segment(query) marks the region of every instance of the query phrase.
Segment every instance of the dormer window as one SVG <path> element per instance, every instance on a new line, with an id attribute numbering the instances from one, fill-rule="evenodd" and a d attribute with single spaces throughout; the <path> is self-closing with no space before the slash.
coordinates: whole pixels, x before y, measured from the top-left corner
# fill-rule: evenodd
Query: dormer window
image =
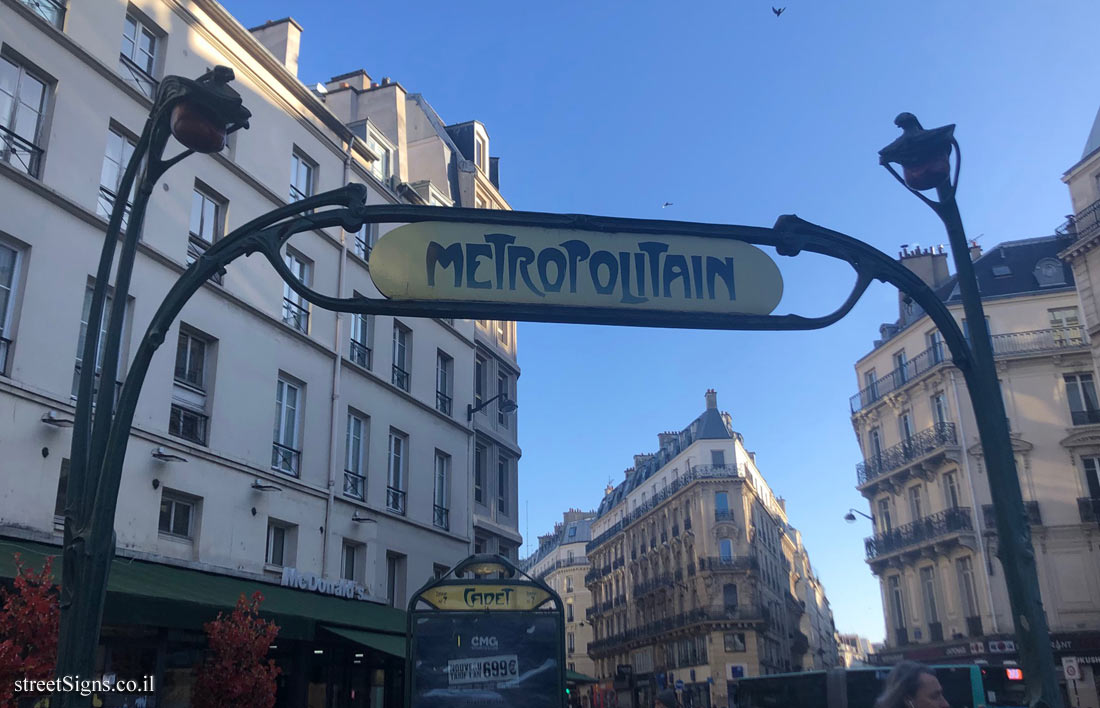
<path id="1" fill-rule="evenodd" d="M 1055 258 L 1047 257 L 1038 261 L 1033 272 L 1040 288 L 1062 286 L 1067 285 L 1062 262 Z"/>
<path id="2" fill-rule="evenodd" d="M 474 142 L 474 160 L 477 167 L 483 171 L 485 170 L 487 160 L 484 158 L 485 147 L 485 143 L 480 136 L 475 135 Z"/>

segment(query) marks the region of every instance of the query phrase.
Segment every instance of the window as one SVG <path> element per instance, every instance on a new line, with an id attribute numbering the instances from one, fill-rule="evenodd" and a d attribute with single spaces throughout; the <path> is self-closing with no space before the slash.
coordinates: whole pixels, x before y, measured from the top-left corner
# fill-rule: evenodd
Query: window
<path id="1" fill-rule="evenodd" d="M 411 337 L 411 331 L 400 323 L 395 320 L 393 330 L 392 355 L 393 353 L 392 383 L 399 388 L 406 391 L 410 391 L 410 375 L 409 370 L 410 354 L 409 350 Z"/>
<path id="2" fill-rule="evenodd" d="M 934 424 L 940 425 L 948 422 L 946 401 L 945 396 L 941 391 L 932 396 L 931 401 L 931 407 L 933 415 Z"/>
<path id="3" fill-rule="evenodd" d="M 880 534 L 884 535 L 892 532 L 892 523 L 890 507 L 890 503 L 888 498 L 883 498 L 878 501 L 878 519 Z"/>
<path id="4" fill-rule="evenodd" d="M 447 573 L 449 569 L 447 565 L 437 564 L 433 564 L 433 578 L 437 580 L 442 578 Z"/>
<path id="5" fill-rule="evenodd" d="M 369 149 L 380 158 L 371 163 L 370 171 L 380 181 L 385 182 L 393 173 L 393 149 L 381 134 L 373 130 L 368 130 L 365 137 L 365 141 Z"/>
<path id="6" fill-rule="evenodd" d="M 1039 260 L 1036 264 L 1033 273 L 1041 289 L 1042 288 L 1060 286 L 1068 284 L 1065 277 L 1065 265 L 1059 259 L 1048 257 Z"/>
<path id="7" fill-rule="evenodd" d="M 978 616 L 977 596 L 972 568 L 972 559 L 968 556 L 956 559 L 956 570 L 963 612 L 966 617 L 973 617 Z"/>
<path id="8" fill-rule="evenodd" d="M 388 604 L 393 607 L 399 607 L 403 604 L 403 600 L 405 581 L 405 556 L 393 553 L 387 553 L 387 592 Z"/>
<path id="9" fill-rule="evenodd" d="M 58 29 L 62 29 L 66 8 L 63 0 L 22 0 L 23 4 L 52 25 Z"/>
<path id="10" fill-rule="evenodd" d="M 895 378 L 896 376 L 895 385 L 900 385 L 909 380 L 908 361 L 905 351 L 902 350 L 894 354 Z"/>
<path id="11" fill-rule="evenodd" d="M 574 587 L 573 576 L 568 573 L 565 577 L 566 584 L 565 588 L 566 592 L 574 592 Z"/>
<path id="12" fill-rule="evenodd" d="M 1058 346 L 1075 346 L 1083 344 L 1083 337 L 1077 307 L 1067 307 L 1065 308 L 1057 308 L 1048 310 L 1054 343 Z"/>
<path id="13" fill-rule="evenodd" d="M 294 544 L 297 527 L 270 519 L 269 518 L 265 559 L 266 563 L 275 566 L 294 566 Z"/>
<path id="14" fill-rule="evenodd" d="M 727 584 L 723 586 L 723 601 L 724 607 L 727 613 L 736 612 L 738 605 L 738 590 L 736 584 Z"/>
<path id="15" fill-rule="evenodd" d="M 508 348 L 510 341 L 510 335 L 512 323 L 504 321 L 496 321 L 496 330 L 498 342 L 504 347 Z"/>
<path id="16" fill-rule="evenodd" d="M 732 562 L 733 558 L 733 549 L 732 540 L 728 538 L 719 539 L 719 553 L 720 561 L 725 562 Z"/>
<path id="17" fill-rule="evenodd" d="M 374 321 L 374 316 L 365 314 L 356 314 L 352 316 L 349 359 L 359 366 L 369 370 L 372 365 L 372 337 Z M 359 297 L 357 291 L 354 296 Z"/>
<path id="18" fill-rule="evenodd" d="M 295 150 L 292 154 L 290 186 L 289 191 L 289 201 L 294 202 L 305 198 L 314 194 L 314 173 L 315 167 L 314 163 L 302 154 Z"/>
<path id="19" fill-rule="evenodd" d="M 871 401 L 878 399 L 878 388 L 875 368 L 864 373 L 864 384 L 868 399 Z"/>
<path id="20" fill-rule="evenodd" d="M 486 383 L 487 363 L 484 358 L 477 356 L 475 360 L 474 404 L 475 408 L 481 406 L 486 398 Z"/>
<path id="21" fill-rule="evenodd" d="M 508 475 L 509 461 L 507 457 L 501 456 L 498 459 L 497 510 L 499 514 L 507 515 L 508 511 Z"/>
<path id="22" fill-rule="evenodd" d="M 720 450 L 711 450 L 711 464 L 715 466 L 725 466 L 724 451 Z"/>
<path id="23" fill-rule="evenodd" d="M 113 126 L 109 131 L 101 172 L 99 194 L 97 202 L 97 215 L 109 220 L 115 202 L 123 175 L 135 149 L 135 141 Z M 122 219 L 122 230 L 126 229 L 137 180 L 135 179 L 127 199 Z"/>
<path id="24" fill-rule="evenodd" d="M 344 540 L 342 544 L 341 559 L 341 578 L 347 580 L 358 583 L 363 575 L 364 567 L 365 546 L 362 544 Z"/>
<path id="25" fill-rule="evenodd" d="M 193 190 L 189 230 L 189 238 L 187 250 L 187 264 L 191 265 L 203 255 L 209 247 L 223 235 L 225 207 L 224 201 L 197 185 Z M 221 273 L 211 278 L 216 282 L 221 283 Z"/>
<path id="26" fill-rule="evenodd" d="M 70 468 L 70 458 L 62 458 L 60 466 L 60 471 L 57 492 L 55 499 L 55 506 L 54 513 L 55 517 L 64 517 L 65 513 L 67 490 Z"/>
<path id="27" fill-rule="evenodd" d="M 959 492 L 956 474 L 953 472 L 944 473 L 943 479 L 945 502 L 947 508 L 953 509 L 959 507 Z"/>
<path id="28" fill-rule="evenodd" d="M 436 409 L 449 417 L 452 413 L 452 391 L 453 359 L 441 350 L 437 350 L 436 385 Z"/>
<path id="29" fill-rule="evenodd" d="M 349 409 L 347 416 L 346 435 L 346 449 L 344 483 L 344 495 L 364 501 L 366 478 L 364 471 L 364 455 L 367 424 L 365 419 Z"/>
<path id="30" fill-rule="evenodd" d="M 931 363 L 939 363 L 944 361 L 944 345 L 942 335 L 938 330 L 933 330 L 925 334 L 926 343 L 931 356 Z"/>
<path id="31" fill-rule="evenodd" d="M 899 417 L 898 421 L 900 438 L 904 442 L 908 442 L 911 438 L 913 433 L 912 424 L 912 417 L 910 412 L 904 412 Z"/>
<path id="32" fill-rule="evenodd" d="M 921 485 L 916 485 L 909 488 L 909 499 L 911 518 L 914 522 L 923 518 L 922 489 Z"/>
<path id="33" fill-rule="evenodd" d="M 82 358 L 87 335 L 87 330 L 91 312 L 91 305 L 94 286 L 89 284 L 85 290 L 74 370 L 74 375 L 72 389 L 72 398 L 76 398 L 79 386 L 79 380 L 83 362 Z M 98 391 L 103 362 L 102 358 L 105 345 L 108 326 L 108 317 L 113 301 L 112 293 L 108 291 L 104 303 L 102 315 L 100 322 L 100 335 L 96 351 L 95 366 L 95 381 L 93 385 L 93 392 Z M 117 367 L 120 371 L 123 358 L 123 348 L 120 347 Z M 115 384 L 115 396 L 117 401 L 120 384 Z M 126 342 L 126 330 L 124 324 L 122 342 Z"/>
<path id="34" fill-rule="evenodd" d="M 926 566 L 921 568 L 919 572 L 924 606 L 925 620 L 930 624 L 939 622 L 936 596 L 934 566 Z"/>
<path id="35" fill-rule="evenodd" d="M 299 294 L 291 288 L 289 284 L 284 283 L 284 293 L 282 313 L 282 321 L 299 332 L 308 333 L 309 329 L 310 303 Z M 308 286 L 311 282 L 311 264 L 298 254 L 288 249 L 284 257 L 285 264 L 294 276 L 304 285 Z"/>
<path id="36" fill-rule="evenodd" d="M 36 77 L 23 66 L 3 56 L 0 60 L 0 159 L 19 171 L 34 177 L 38 176 L 43 149 L 39 145 L 46 95 L 46 82 Z"/>
<path id="37" fill-rule="evenodd" d="M 1082 425 L 1094 423 L 1100 423 L 1100 405 L 1098 405 L 1096 393 L 1091 373 L 1064 374 L 1064 379 L 1073 425 Z"/>
<path id="38" fill-rule="evenodd" d="M 475 445 L 474 472 L 474 496 L 477 503 L 484 504 L 484 487 L 486 471 L 487 457 L 487 449 L 481 445 Z"/>
<path id="39" fill-rule="evenodd" d="M 388 465 L 387 509 L 400 514 L 405 514 L 405 481 L 407 465 L 406 455 L 407 441 L 407 436 L 391 428 L 389 435 Z"/>
<path id="40" fill-rule="evenodd" d="M 483 171 L 485 170 L 484 147 L 484 143 L 480 137 L 475 135 L 474 157 L 475 165 Z"/>
<path id="41" fill-rule="evenodd" d="M 868 431 L 869 451 L 868 449 L 869 459 L 876 461 L 880 459 L 882 455 L 882 446 L 880 429 L 877 427 L 873 427 Z"/>
<path id="42" fill-rule="evenodd" d="M 379 223 L 364 223 L 354 235 L 354 243 L 353 248 L 355 255 L 364 260 L 368 260 L 371 252 L 378 239 L 379 229 Z"/>
<path id="43" fill-rule="evenodd" d="M 965 338 L 969 343 L 970 337 L 969 324 L 964 317 L 962 320 L 962 330 Z M 992 338 L 992 331 L 988 315 L 985 319 L 986 328 Z"/>
<path id="44" fill-rule="evenodd" d="M 1100 458 L 1096 457 L 1082 457 L 1082 463 L 1085 474 L 1085 480 L 1089 498 L 1095 500 L 1100 498 Z"/>
<path id="45" fill-rule="evenodd" d="M 727 520 L 731 519 L 728 500 L 728 492 L 715 492 L 715 516 L 716 520 Z"/>
<path id="46" fill-rule="evenodd" d="M 725 633 L 723 638 L 724 648 L 725 652 L 745 652 L 745 633 Z"/>
<path id="47" fill-rule="evenodd" d="M 574 653 L 575 649 L 575 640 L 573 632 L 567 632 L 567 650 L 570 654 Z"/>
<path id="48" fill-rule="evenodd" d="M 159 533 L 181 538 L 191 539 L 193 531 L 193 520 L 195 509 L 195 503 L 190 499 L 173 493 L 166 489 L 163 493 L 160 505 L 159 526 Z"/>
<path id="49" fill-rule="evenodd" d="M 154 99 L 158 82 L 153 78 L 155 67 L 158 39 L 157 35 L 153 30 L 132 14 L 128 13 L 125 19 L 119 63 L 119 71 L 125 81 L 135 88 L 147 98 Z"/>
<path id="50" fill-rule="evenodd" d="M 506 428 L 508 427 L 508 414 L 504 409 L 503 404 L 506 398 L 510 398 L 510 384 L 509 377 L 502 373 L 498 375 L 498 383 L 497 392 L 499 396 L 497 400 L 498 424 Z"/>
<path id="51" fill-rule="evenodd" d="M 21 252 L 0 243 L 0 376 L 5 376 L 9 374 L 9 359 L 14 330 L 15 285 L 21 260 Z"/>
<path id="52" fill-rule="evenodd" d="M 891 617 L 894 623 L 894 628 L 900 631 L 904 631 L 906 625 L 904 607 L 904 596 L 900 581 L 900 576 L 895 575 L 888 577 L 888 595 Z"/>
<path id="53" fill-rule="evenodd" d="M 169 433 L 200 445 L 207 445 L 208 417 L 206 410 L 207 402 L 207 385 L 206 376 L 208 343 L 202 338 L 181 326 L 178 339 L 172 400 L 170 410 Z"/>
<path id="54" fill-rule="evenodd" d="M 294 476 L 299 475 L 301 453 L 299 447 L 299 416 L 301 387 L 280 376 L 277 382 L 276 407 L 273 442 L 272 469 Z"/>
<path id="55" fill-rule="evenodd" d="M 571 622 L 575 621 L 574 610 L 574 604 L 571 599 L 566 602 L 566 621 Z"/>
<path id="56" fill-rule="evenodd" d="M 449 530 L 450 465 L 451 461 L 450 456 L 437 450 L 435 454 L 435 461 L 433 505 L 433 524 L 438 527 Z"/>

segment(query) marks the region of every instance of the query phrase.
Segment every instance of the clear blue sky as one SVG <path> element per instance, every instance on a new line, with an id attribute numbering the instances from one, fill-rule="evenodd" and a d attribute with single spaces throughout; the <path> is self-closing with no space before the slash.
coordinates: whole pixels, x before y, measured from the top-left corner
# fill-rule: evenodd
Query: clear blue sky
<path id="1" fill-rule="evenodd" d="M 492 153 L 501 157 L 501 190 L 515 209 L 766 225 L 788 212 L 863 239 L 894 255 L 901 243 L 932 245 L 946 242 L 940 221 L 877 165 L 877 151 L 900 134 L 891 121 L 901 111 L 914 112 L 928 128 L 954 121 L 964 157 L 959 197 L 968 234 L 987 248 L 1003 240 L 1049 235 L 1071 209 L 1061 174 L 1078 160 L 1100 100 L 1093 28 L 1100 26 L 1100 3 L 1090 0 L 1060 2 L 783 0 L 787 11 L 776 19 L 769 0 L 586 2 L 384 3 L 283 0 L 222 0 L 246 27 L 289 15 L 304 25 L 299 75 L 308 85 L 359 67 L 423 94 L 448 124 L 477 118 L 488 127 Z M 595 508 L 609 477 L 618 482 L 635 453 L 654 451 L 658 431 L 682 428 L 704 409 L 703 391 L 713 386 L 777 494 L 786 497 L 789 519 L 800 530 L 830 597 L 838 628 L 882 640 L 883 622 L 878 586 L 864 562 L 862 539 L 872 530 L 866 520 L 850 526 L 841 519 L 848 507 L 868 508 L 854 488 L 858 452 L 846 401 L 858 389 L 853 363 L 870 349 L 880 323 L 896 319 L 896 292 L 876 284 L 844 321 L 823 331 L 800 333 L 709 332 L 520 324 L 520 501 L 530 509 L 519 527 L 534 541 L 569 507 Z M 780 260 L 787 291 L 776 313 L 820 314 L 840 304 L 852 280 L 848 271 L 806 256 Z"/>

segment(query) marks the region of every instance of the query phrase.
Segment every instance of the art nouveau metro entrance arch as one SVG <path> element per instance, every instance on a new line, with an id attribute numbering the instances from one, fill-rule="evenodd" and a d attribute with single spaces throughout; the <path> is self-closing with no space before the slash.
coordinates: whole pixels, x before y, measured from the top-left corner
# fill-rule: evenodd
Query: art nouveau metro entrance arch
<path id="1" fill-rule="evenodd" d="M 844 318 L 875 279 L 895 286 L 922 308 L 937 326 L 968 386 L 985 456 L 1020 657 L 1032 704 L 1061 705 L 1027 522 L 989 340 L 955 197 L 959 163 L 951 126 L 925 132 L 913 116 L 903 113 L 896 122 L 906 133 L 880 153 L 882 163 L 900 180 L 889 163 L 902 164 L 906 186 L 936 211 L 947 226 L 966 315 L 975 336 L 968 342 L 943 303 L 923 281 L 902 265 L 866 243 L 790 215 L 780 217 L 771 228 L 546 213 L 396 205 L 365 206 L 366 188 L 355 184 L 286 205 L 250 221 L 213 245 L 173 285 L 148 327 L 130 366 L 117 405 L 110 386 L 94 390 L 94 366 L 82 369 L 74 429 L 66 517 L 58 675 L 91 675 L 114 544 L 113 527 L 122 467 L 136 405 L 151 359 L 186 302 L 204 283 L 237 258 L 260 252 L 296 293 L 321 308 L 351 313 L 730 330 L 802 330 L 823 328 Z M 194 151 L 215 152 L 222 148 L 226 133 L 246 125 L 249 114 L 229 84 L 233 71 L 219 67 L 196 81 L 166 76 L 118 191 L 126 194 L 142 172 L 118 262 L 107 335 L 101 333 L 101 319 L 126 201 L 117 199 L 108 227 L 92 300 L 83 357 L 90 361 L 103 346 L 102 381 L 115 380 L 125 301 L 145 212 L 153 186 L 170 167 Z M 339 298 L 307 287 L 285 265 L 281 249 L 298 232 L 335 227 L 355 232 L 365 223 L 404 223 L 380 239 L 371 255 L 371 273 L 382 297 Z M 810 252 L 846 262 L 855 272 L 855 285 L 840 307 L 824 316 L 772 315 L 783 291 L 778 267 L 760 247 L 770 247 L 783 259 Z M 188 150 L 166 161 L 162 157 L 170 131 Z M 60 706 L 88 703 L 74 694 L 60 694 Z M 952 146 L 956 151 L 954 178 L 949 159 Z M 938 202 L 919 193 L 935 188 Z"/>

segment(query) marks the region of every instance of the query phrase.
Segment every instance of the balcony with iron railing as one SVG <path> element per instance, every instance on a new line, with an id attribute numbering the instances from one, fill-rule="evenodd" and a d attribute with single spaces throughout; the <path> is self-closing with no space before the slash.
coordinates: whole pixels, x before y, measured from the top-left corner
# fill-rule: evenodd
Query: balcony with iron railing
<path id="1" fill-rule="evenodd" d="M 59 29 L 63 27 L 66 10 L 65 4 L 59 0 L 20 0 L 23 4 L 51 25 Z"/>
<path id="2" fill-rule="evenodd" d="M 673 583 L 672 575 L 667 572 L 656 577 L 633 584 L 633 597 L 637 599 L 645 595 L 660 589 L 667 589 L 672 587 Z"/>
<path id="3" fill-rule="evenodd" d="M 392 368 L 391 382 L 397 387 L 407 392 L 409 391 L 409 381 L 410 377 L 408 372 L 398 365 L 394 364 Z"/>
<path id="4" fill-rule="evenodd" d="M 759 566 L 756 558 L 752 556 L 732 557 L 720 557 L 703 557 L 699 558 L 699 570 L 709 572 L 743 572 L 752 570 L 756 570 Z"/>
<path id="5" fill-rule="evenodd" d="M 187 264 L 190 265 L 199 260 L 212 244 L 196 234 L 189 233 L 189 239 L 187 247 Z M 218 284 L 222 284 L 224 269 L 211 276 L 210 280 Z"/>
<path id="6" fill-rule="evenodd" d="M 590 553 L 604 543 L 612 538 L 619 532 L 632 524 L 681 490 L 697 480 L 708 479 L 743 478 L 747 475 L 742 465 L 726 464 L 724 465 L 694 465 L 686 473 L 655 493 L 652 497 L 629 512 L 618 522 L 587 545 L 586 551 Z M 684 517 L 684 531 L 690 531 L 691 527 L 690 517 Z M 655 547 L 655 537 L 649 545 Z"/>
<path id="7" fill-rule="evenodd" d="M 284 297 L 282 309 L 282 321 L 293 329 L 303 333 L 308 333 L 309 327 L 309 318 L 310 312 L 307 305 L 304 305 L 297 301 Z"/>
<path id="8" fill-rule="evenodd" d="M 700 608 L 646 623 L 589 643 L 588 650 L 594 656 L 615 653 L 633 643 L 648 640 L 670 632 L 689 630 L 696 625 L 731 622 L 758 622 L 766 625 L 769 621 L 768 613 L 763 607 L 754 604 L 725 608 Z"/>
<path id="9" fill-rule="evenodd" d="M 925 517 L 888 531 L 865 539 L 866 559 L 870 562 L 878 561 L 894 554 L 916 549 L 951 537 L 974 532 L 970 507 L 954 507 Z"/>
<path id="10" fill-rule="evenodd" d="M 353 339 L 350 342 L 349 357 L 351 361 L 361 367 L 370 370 L 372 361 L 372 350 L 364 344 Z"/>
<path id="11" fill-rule="evenodd" d="M 1082 523 L 1100 523 L 1100 498 L 1088 497 L 1077 498 L 1079 514 L 1080 519 Z"/>
<path id="12" fill-rule="evenodd" d="M 452 398 L 441 391 L 436 391 L 436 407 L 438 411 L 448 416 L 452 415 L 452 409 L 453 405 Z"/>
<path id="13" fill-rule="evenodd" d="M 151 100 L 155 97 L 158 82 L 146 71 L 124 54 L 119 54 L 119 72 L 126 83 L 131 85 L 147 98 Z"/>
<path id="14" fill-rule="evenodd" d="M 1029 526 L 1042 526 L 1042 519 L 1038 501 L 1030 500 L 1032 501 L 1025 500 L 1024 503 Z M 984 527 L 984 531 L 988 533 L 997 533 L 997 528 L 994 513 L 994 508 L 992 504 L 982 504 L 982 515 Z"/>
<path id="15" fill-rule="evenodd" d="M 101 185 L 99 188 L 97 202 L 97 214 L 105 219 L 109 219 L 116 199 L 118 194 L 112 189 Z M 124 208 L 121 224 L 122 231 L 125 231 L 132 206 L 131 202 L 127 202 Z"/>
<path id="16" fill-rule="evenodd" d="M 589 562 L 587 558 L 583 557 L 575 557 L 571 559 L 567 558 L 558 560 L 539 571 L 535 577 L 539 579 L 545 578 L 549 574 L 561 569 L 583 567 L 587 566 Z M 588 578 L 592 573 L 588 573 L 585 577 L 586 585 L 589 581 Z M 604 571 L 610 572 L 605 566 Z"/>
<path id="17" fill-rule="evenodd" d="M 343 492 L 345 496 L 360 500 L 365 500 L 365 495 L 366 477 L 353 471 L 345 470 L 344 477 Z"/>
<path id="18" fill-rule="evenodd" d="M 18 135 L 4 126 L 0 126 L 0 161 L 5 162 L 18 171 L 33 177 L 38 177 L 40 162 L 44 151 L 40 147 Z"/>
<path id="19" fill-rule="evenodd" d="M 1005 333 L 990 335 L 994 357 L 1007 358 L 1045 354 L 1085 348 L 1089 345 L 1087 333 L 1081 325 Z M 915 382 L 921 376 L 942 364 L 949 363 L 946 345 L 941 344 L 925 350 L 902 366 L 875 380 L 850 398 L 850 412 L 855 414 L 881 400 L 889 394 Z"/>
<path id="20" fill-rule="evenodd" d="M 386 504 L 387 510 L 399 514 L 404 515 L 406 510 L 406 491 L 390 486 L 387 487 Z"/>
<path id="21" fill-rule="evenodd" d="M 1100 233 L 1100 199 L 1085 207 L 1082 211 L 1072 216 L 1061 226 L 1055 230 L 1058 235 L 1073 235 L 1079 240 L 1092 237 Z"/>
<path id="22" fill-rule="evenodd" d="M 938 423 L 915 434 L 906 440 L 888 448 L 857 464 L 858 487 L 862 490 L 867 486 L 885 475 L 909 468 L 916 463 L 929 461 L 935 456 L 957 446 L 956 428 L 953 422 Z"/>
<path id="23" fill-rule="evenodd" d="M 734 521 L 735 519 L 733 512 L 729 509 L 716 509 L 714 514 L 716 522 L 725 522 Z"/>
<path id="24" fill-rule="evenodd" d="M 449 509 L 443 506 L 437 504 L 433 506 L 433 524 L 437 527 L 445 530 L 449 530 Z"/>
<path id="25" fill-rule="evenodd" d="M 273 442 L 272 447 L 272 461 L 271 466 L 274 470 L 297 477 L 300 472 L 300 461 L 301 451 L 277 442 Z"/>

